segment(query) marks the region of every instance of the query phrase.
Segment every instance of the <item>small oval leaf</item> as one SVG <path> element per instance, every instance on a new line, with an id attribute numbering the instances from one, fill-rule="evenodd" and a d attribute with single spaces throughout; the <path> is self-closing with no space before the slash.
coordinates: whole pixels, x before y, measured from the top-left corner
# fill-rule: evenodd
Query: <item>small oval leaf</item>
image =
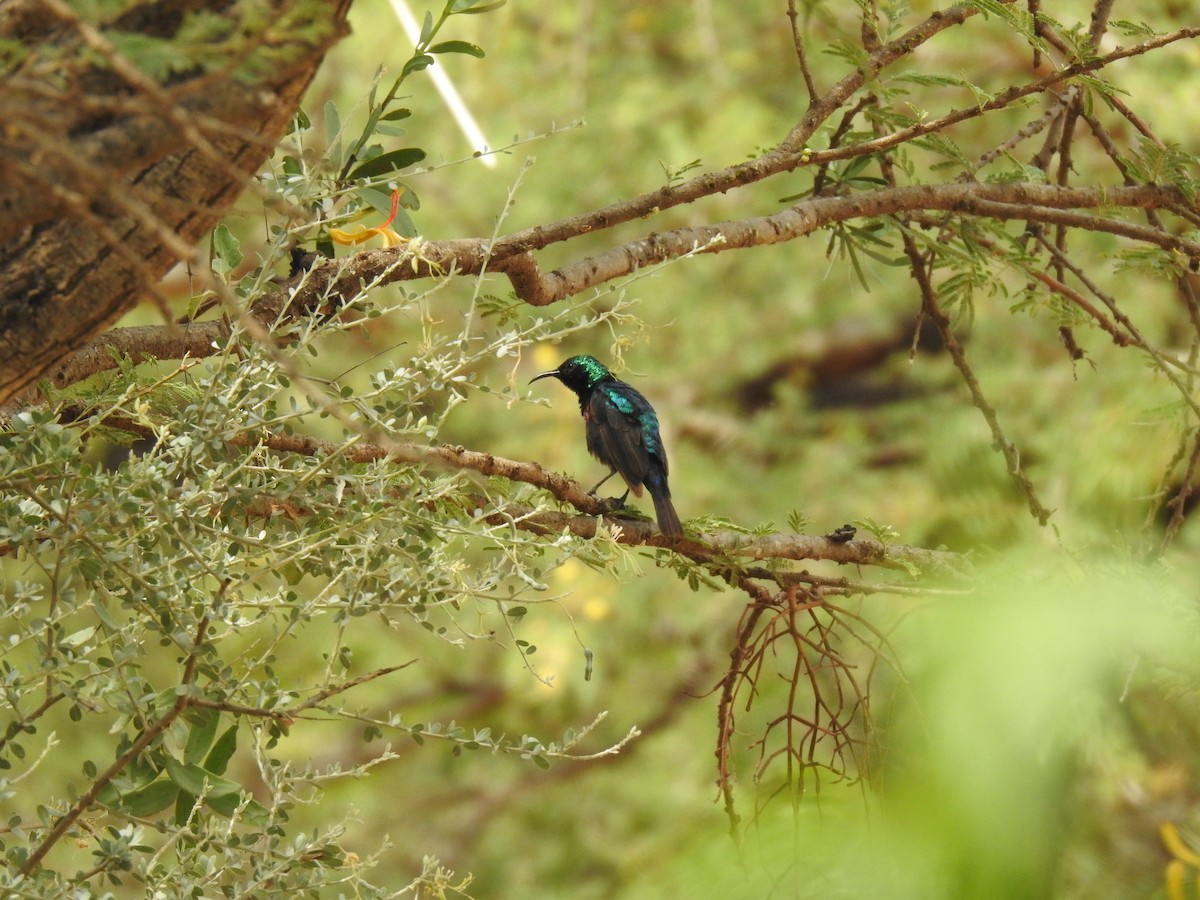
<path id="1" fill-rule="evenodd" d="M 243 261 L 244 255 L 240 247 L 240 243 L 225 224 L 219 224 L 213 233 L 213 247 L 217 257 L 225 261 L 231 269 L 235 268 Z"/>
<path id="2" fill-rule="evenodd" d="M 479 58 L 483 58 L 485 54 L 484 50 L 477 45 L 470 42 L 459 40 L 449 40 L 434 45 L 428 48 L 428 52 L 432 54 L 445 53 L 461 53 Z"/>

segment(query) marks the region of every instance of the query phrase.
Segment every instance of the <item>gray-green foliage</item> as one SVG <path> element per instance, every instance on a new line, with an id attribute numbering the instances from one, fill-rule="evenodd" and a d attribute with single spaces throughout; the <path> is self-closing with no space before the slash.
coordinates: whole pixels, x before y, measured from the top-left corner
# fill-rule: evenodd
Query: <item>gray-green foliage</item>
<path id="1" fill-rule="evenodd" d="M 0 749 L 0 797 L 4 810 L 0 885 L 30 894 L 139 883 L 175 896 L 296 892 L 336 881 L 370 896 L 366 860 L 339 848 L 340 823 L 298 834 L 287 825 L 296 803 L 312 803 L 326 785 L 393 759 L 397 739 L 512 755 L 539 765 L 575 754 L 591 725 L 549 738 L 405 717 L 376 692 L 364 703 L 359 687 L 400 681 L 417 644 L 434 653 L 472 652 L 473 644 L 505 647 L 537 679 L 536 645 L 521 635 L 527 607 L 549 600 L 545 575 L 573 553 L 569 543 L 515 529 L 505 510 L 509 501 L 539 508 L 534 491 L 390 460 L 354 461 L 365 441 L 436 443 L 448 418 L 468 397 L 502 415 L 522 394 L 504 374 L 530 344 L 625 319 L 624 300 L 596 312 L 586 303 L 564 305 L 542 316 L 512 315 L 506 304 L 476 288 L 466 304 L 440 304 L 436 292 L 374 291 L 368 283 L 337 318 L 312 317 L 275 334 L 285 342 L 265 347 L 237 327 L 218 354 L 202 362 L 146 367 L 121 358 L 116 371 L 13 417 L 0 441 L 0 543 L 5 557 L 2 682 L 8 718 Z M 350 144 L 359 165 L 337 146 L 318 160 L 301 149 L 311 126 L 299 124 L 275 169 L 281 195 L 302 209 L 320 211 L 348 197 L 347 215 L 371 204 L 370 182 L 421 158 L 389 156 L 369 142 L 404 78 L 418 66 L 407 66 L 383 102 L 371 101 L 363 136 Z M 323 379 L 299 374 L 302 361 L 337 359 L 337 343 L 382 316 L 412 320 L 411 345 Z M 369 762 L 311 761 L 280 752 L 289 735 L 331 720 L 372 747 Z M 288 228 L 280 223 L 250 273 L 231 286 L 250 305 L 279 270 Z M 214 275 L 226 277 L 244 256 L 237 237 L 223 225 L 213 239 Z M 266 440 L 324 434 L 331 440 L 317 453 L 273 450 Z M 431 859 L 417 880 L 449 887 L 452 877 Z M 604 567 L 618 556 L 612 545 L 586 548 L 588 564 Z M 485 11 L 499 5 L 455 1 L 448 13 Z M 465 42 L 442 42 L 428 51 L 474 53 Z M 72 772 L 58 762 L 66 747 L 79 757 Z M 428 45 L 447 15 L 421 35 Z M 59 408 L 71 409 L 76 421 L 64 425 Z M 368 664 L 355 654 L 369 644 Z"/>
<path id="2" fill-rule="evenodd" d="M 567 753 L 572 739 L 504 738 L 442 722 L 407 722 L 393 711 L 358 710 L 352 683 L 407 658 L 369 669 L 356 662 L 355 650 L 368 638 L 423 629 L 451 646 L 498 641 L 519 651 L 535 671 L 534 646 L 521 638 L 521 608 L 545 598 L 545 572 L 570 553 L 564 546 L 476 516 L 478 505 L 533 498 L 455 474 L 383 461 L 354 463 L 343 457 L 362 437 L 344 434 L 333 454 L 282 453 L 254 444 L 255 434 L 321 431 L 321 414 L 281 371 L 280 358 L 237 335 L 221 356 L 198 366 L 170 370 L 143 385 L 116 375 L 125 390 L 88 411 L 88 421 L 66 428 L 52 409 L 16 415 L 0 456 L 0 541 L 6 550 L 3 684 L 11 719 L 0 759 L 10 832 L 3 836 L 10 878 L 94 779 L 184 696 L 198 701 L 107 783 L 97 799 L 104 812 L 88 811 L 105 873 L 137 880 L 192 879 L 214 862 L 198 849 L 211 840 L 224 847 L 220 885 L 269 876 L 283 884 L 320 882 L 320 869 L 345 863 L 328 834 L 312 836 L 299 848 L 284 826 L 294 796 L 319 775 L 311 766 L 275 758 L 276 741 L 313 719 L 348 718 L 348 726 L 372 739 L 416 738 L 517 754 L 536 761 Z M 444 417 L 471 392 L 500 411 L 517 396 L 509 387 L 487 388 L 474 371 L 487 360 L 594 320 L 587 312 L 565 311 L 538 323 L 493 330 L 485 321 L 429 330 L 425 361 L 378 369 L 354 399 L 354 411 L 381 436 L 435 440 Z M 90 748 L 87 759 L 53 795 L 26 806 L 20 789 L 62 744 Z M 114 464 L 96 456 L 117 418 L 154 436 Z M 265 805 L 223 773 L 236 748 L 254 763 L 256 792 L 268 794 Z M 305 354 L 318 347 L 329 326 L 308 328 L 285 354 Z M 428 299 L 401 298 L 392 312 Z"/>

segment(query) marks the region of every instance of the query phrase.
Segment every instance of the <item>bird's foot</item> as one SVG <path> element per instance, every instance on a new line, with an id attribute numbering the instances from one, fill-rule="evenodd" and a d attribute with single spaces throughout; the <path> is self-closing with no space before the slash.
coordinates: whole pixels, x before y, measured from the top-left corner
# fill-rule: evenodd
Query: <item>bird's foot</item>
<path id="1" fill-rule="evenodd" d="M 856 528 L 848 524 L 845 524 L 824 536 L 826 540 L 836 544 L 846 543 L 852 540 L 856 533 Z"/>
<path id="2" fill-rule="evenodd" d="M 608 514 L 626 508 L 626 499 L 628 492 L 619 497 L 597 498 L 599 503 L 603 509 L 603 514 Z"/>

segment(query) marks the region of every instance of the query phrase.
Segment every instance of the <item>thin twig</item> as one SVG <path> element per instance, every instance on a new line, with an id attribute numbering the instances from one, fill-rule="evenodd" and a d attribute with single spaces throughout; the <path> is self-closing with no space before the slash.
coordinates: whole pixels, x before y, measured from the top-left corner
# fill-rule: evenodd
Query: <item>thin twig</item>
<path id="1" fill-rule="evenodd" d="M 932 254 L 926 259 L 908 227 L 902 230 L 902 241 L 912 275 L 917 282 L 922 300 L 922 316 L 932 321 L 970 392 L 975 406 L 981 411 L 992 432 L 994 441 L 1004 455 L 1011 476 L 1025 497 L 1030 510 L 1039 523 L 1045 525 L 1051 513 L 1036 498 L 1032 485 L 1021 470 L 1019 454 L 1001 430 L 995 410 L 986 399 L 947 316 L 938 306 L 937 295 L 930 276 L 933 259 Z M 881 170 L 887 183 L 894 187 L 896 183 L 895 167 L 889 155 L 882 157 Z"/>
<path id="2" fill-rule="evenodd" d="M 1115 299 L 1093 282 L 1086 272 L 1050 243 L 1040 234 L 1035 237 L 1050 252 L 1061 266 L 1071 272 L 1092 294 L 1100 299 L 1110 311 L 1116 320 L 1132 338 L 1134 343 L 1154 360 L 1156 367 L 1172 384 L 1179 392 L 1184 403 L 1188 405 L 1200 421 L 1200 403 L 1192 396 L 1192 392 L 1176 373 L 1174 369 L 1182 365 L 1179 361 L 1153 347 L 1129 318 L 1120 308 Z"/>
<path id="3" fill-rule="evenodd" d="M 979 157 L 975 165 L 976 171 L 987 166 L 1003 155 L 1008 153 L 1019 144 L 1030 138 L 1035 136 L 1052 124 L 1060 120 L 1062 109 L 1057 100 L 1040 116 L 1027 124 L 1015 134 Z M 968 172 L 959 176 L 959 180 L 966 181 L 972 177 Z"/>
<path id="4" fill-rule="evenodd" d="M 412 659 L 405 663 L 374 670 L 359 677 L 330 687 L 317 693 L 312 697 L 298 704 L 282 709 L 270 709 L 205 698 L 194 698 L 191 705 L 230 713 L 237 716 L 248 716 L 289 722 L 299 718 L 300 714 L 335 696 L 368 682 L 406 668 L 416 663 L 418 659 Z"/>
<path id="5" fill-rule="evenodd" d="M 191 705 L 192 699 L 188 690 L 181 690 L 169 710 L 156 721 L 143 730 L 131 745 L 93 784 L 54 825 L 19 870 L 22 875 L 27 876 L 40 866 L 42 860 L 75 823 L 96 801 L 101 792 L 168 728 Z M 194 679 L 200 651 L 207 631 L 208 619 L 203 617 L 198 623 L 191 650 L 186 658 L 180 684 L 181 688 L 190 688 Z"/>
<path id="6" fill-rule="evenodd" d="M 1197 473 L 1200 468 L 1200 429 L 1192 429 L 1193 447 L 1177 493 L 1165 504 L 1165 508 L 1171 510 L 1171 517 L 1164 531 L 1159 550 L 1160 555 L 1165 554 L 1175 539 L 1187 516 L 1189 509 L 1189 501 L 1197 489 Z"/>
<path id="7" fill-rule="evenodd" d="M 818 92 L 808 62 L 803 38 L 799 22 L 799 15 L 796 7 L 795 0 L 788 0 L 787 14 L 790 21 L 793 42 L 808 95 L 809 104 L 810 108 L 816 104 L 818 99 Z"/>
<path id="8" fill-rule="evenodd" d="M 740 816 L 737 812 L 733 790 L 735 778 L 732 760 L 733 739 L 736 720 L 734 706 L 739 682 L 746 677 L 746 668 L 750 655 L 751 639 L 763 614 L 771 607 L 773 602 L 770 594 L 760 586 L 743 578 L 738 586 L 752 598 L 742 615 L 730 655 L 730 665 L 720 683 L 721 691 L 717 707 L 718 734 L 715 753 L 718 767 L 718 786 L 724 801 L 724 809 L 729 822 L 729 832 L 737 847 L 741 847 Z"/>
<path id="9" fill-rule="evenodd" d="M 830 137 L 829 144 L 830 149 L 838 147 L 846 133 L 851 129 L 854 120 L 861 111 L 868 106 L 879 102 L 872 94 L 860 99 L 854 107 L 844 112 L 839 123 Z M 813 179 L 811 191 L 812 196 L 820 195 L 824 187 L 832 162 L 827 161 L 819 164 Z"/>
<path id="10" fill-rule="evenodd" d="M 7 727 L 11 729 L 25 725 L 38 719 L 59 701 L 65 699 L 65 695 L 61 693 L 54 693 L 44 699 L 34 711 L 11 722 Z M 9 734 L 0 732 L 0 753 L 2 753 L 10 738 Z M 20 734 L 19 729 L 12 734 Z"/>
<path id="11" fill-rule="evenodd" d="M 416 663 L 418 659 L 413 659 L 404 663 L 375 670 L 350 681 L 324 689 L 309 699 L 290 709 L 291 714 L 296 715 L 317 705 L 332 697 L 368 682 L 403 669 Z"/>
<path id="12" fill-rule="evenodd" d="M 1023 471 L 1019 451 L 1006 436 L 1000 424 L 997 412 L 987 399 L 966 357 L 965 351 L 955 335 L 949 318 L 941 309 L 925 263 L 911 236 L 905 235 L 905 247 L 911 263 L 911 270 L 920 290 L 925 314 L 935 325 L 943 342 L 971 395 L 973 404 L 980 410 L 992 434 L 994 442 L 1004 457 L 1010 476 L 1026 500 L 1028 509 L 1040 525 L 1046 525 L 1052 512 L 1040 503 L 1032 484 Z"/>
<path id="13" fill-rule="evenodd" d="M 1119 346 L 1127 346 L 1132 342 L 1129 336 L 1124 333 L 1087 299 L 1058 279 L 1044 272 L 1036 271 L 1030 273 L 1031 277 L 1047 286 L 1053 291 L 1076 305 L 1088 315 L 1112 338 L 1113 342 Z"/>

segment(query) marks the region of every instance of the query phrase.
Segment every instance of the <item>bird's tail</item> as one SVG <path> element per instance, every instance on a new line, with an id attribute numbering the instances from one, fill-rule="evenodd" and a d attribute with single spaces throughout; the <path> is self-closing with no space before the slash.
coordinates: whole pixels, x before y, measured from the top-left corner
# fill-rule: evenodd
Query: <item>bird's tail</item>
<path id="1" fill-rule="evenodd" d="M 669 493 L 664 486 L 655 486 L 649 488 L 654 505 L 659 528 L 664 535 L 672 537 L 680 537 L 684 534 L 680 520 L 672 504 Z"/>

